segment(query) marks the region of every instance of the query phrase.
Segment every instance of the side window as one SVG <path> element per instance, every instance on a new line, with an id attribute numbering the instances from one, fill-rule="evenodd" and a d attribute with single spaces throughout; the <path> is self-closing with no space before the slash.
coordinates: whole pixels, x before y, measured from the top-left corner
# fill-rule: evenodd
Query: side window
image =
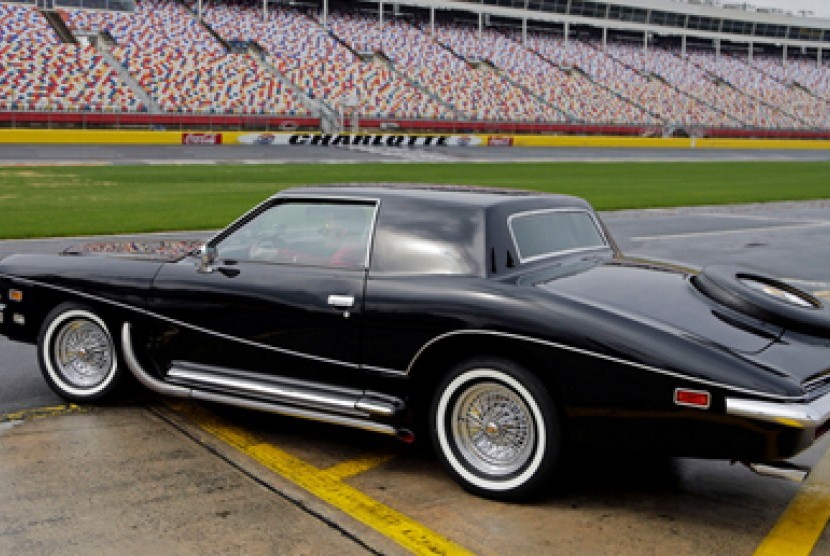
<path id="1" fill-rule="evenodd" d="M 370 238 L 375 212 L 375 204 L 344 202 L 319 202 L 304 200 L 282 200 L 262 210 L 221 238 L 216 245 L 219 259 L 273 263 L 341 267 L 366 267 Z"/>
<path id="2" fill-rule="evenodd" d="M 609 247 L 594 217 L 585 210 L 551 209 L 515 214 L 508 219 L 510 230 L 521 262 L 529 262 L 561 253 Z"/>
<path id="3" fill-rule="evenodd" d="M 390 202 L 384 205 L 373 247 L 372 271 L 377 273 L 435 275 L 482 275 L 485 271 L 481 261 L 484 250 L 484 221 L 479 210 L 466 207 L 455 207 L 451 212 L 442 206 L 432 206 L 426 202 L 419 204 L 414 211 L 410 203 L 395 204 Z"/>

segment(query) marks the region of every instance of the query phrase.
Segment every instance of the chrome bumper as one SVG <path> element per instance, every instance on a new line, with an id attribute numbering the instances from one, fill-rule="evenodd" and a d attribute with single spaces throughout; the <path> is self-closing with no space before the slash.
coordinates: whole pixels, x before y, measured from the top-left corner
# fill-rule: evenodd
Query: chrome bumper
<path id="1" fill-rule="evenodd" d="M 830 419 L 830 392 L 812 402 L 794 403 L 781 403 L 733 398 L 726 398 L 726 414 L 733 415 L 764 421 L 792 427 L 808 429 L 820 427 Z"/>

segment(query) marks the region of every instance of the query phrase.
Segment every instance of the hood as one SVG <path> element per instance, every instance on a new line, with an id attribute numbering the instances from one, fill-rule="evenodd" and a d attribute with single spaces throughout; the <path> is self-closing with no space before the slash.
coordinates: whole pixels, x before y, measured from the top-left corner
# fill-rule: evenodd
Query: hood
<path id="1" fill-rule="evenodd" d="M 159 260 L 133 257 L 122 257 L 114 258 L 91 256 L 70 256 L 55 254 L 13 254 L 0 261 L 0 277 L 6 278 L 36 285 L 55 287 L 65 291 L 87 294 L 133 304 L 144 297 L 160 267 L 164 262 Z"/>
<path id="2" fill-rule="evenodd" d="M 205 241 L 195 239 L 175 240 L 165 240 L 104 241 L 73 245 L 62 252 L 65 254 L 72 255 L 102 255 L 114 257 L 126 257 L 143 258 L 164 261 L 176 261 L 186 256 L 201 247 Z"/>
<path id="3" fill-rule="evenodd" d="M 691 274 L 669 266 L 658 266 L 618 260 L 607 261 L 582 261 L 534 273 L 523 280 L 538 288 L 605 311 L 622 315 L 646 323 L 650 322 L 663 328 L 667 326 L 704 343 L 717 345 L 728 350 L 742 354 L 756 354 L 766 349 L 782 335 L 784 329 L 747 318 L 725 307 L 721 307 L 700 293 L 690 282 Z"/>

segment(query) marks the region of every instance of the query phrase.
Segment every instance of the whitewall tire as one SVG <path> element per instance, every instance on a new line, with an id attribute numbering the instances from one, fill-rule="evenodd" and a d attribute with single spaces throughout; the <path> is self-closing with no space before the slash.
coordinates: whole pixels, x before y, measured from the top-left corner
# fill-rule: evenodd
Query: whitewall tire
<path id="1" fill-rule="evenodd" d="M 547 390 L 539 380 L 525 369 L 508 361 L 488 358 L 468 361 L 453 369 L 445 378 L 434 396 L 430 414 L 431 432 L 435 449 L 447 469 L 463 487 L 475 493 L 495 499 L 514 500 L 529 497 L 548 481 L 559 456 L 561 445 L 560 427 L 553 403 Z"/>
<path id="2" fill-rule="evenodd" d="M 73 304 L 64 304 L 53 310 L 45 319 L 38 338 L 38 356 L 42 372 L 47 382 L 56 393 L 69 401 L 82 402 L 101 399 L 110 393 L 118 383 L 121 374 L 116 347 L 107 325 L 103 319 L 88 308 Z"/>

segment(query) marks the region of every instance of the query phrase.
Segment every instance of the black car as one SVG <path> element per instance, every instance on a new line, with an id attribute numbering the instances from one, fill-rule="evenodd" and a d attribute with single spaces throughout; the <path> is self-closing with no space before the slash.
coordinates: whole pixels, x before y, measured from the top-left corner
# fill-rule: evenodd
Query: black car
<path id="1" fill-rule="evenodd" d="M 12 255 L 0 261 L 0 333 L 18 341 L 36 343 L 44 378 L 60 396 L 81 403 L 109 395 L 127 372 L 145 386 L 164 395 L 199 399 L 361 428 L 412 441 L 420 432 L 429 435 L 448 471 L 468 490 L 494 498 L 517 499 L 532 493 L 551 476 L 563 450 L 584 443 L 624 446 L 672 455 L 742 461 L 770 474 L 785 475 L 791 468 L 783 461 L 809 447 L 828 427 L 830 416 L 830 308 L 814 296 L 760 273 L 736 267 L 710 267 L 700 272 L 625 259 L 589 203 L 567 196 L 461 187 L 352 185 L 290 189 L 268 199 L 197 249 L 166 244 L 102 243 L 74 248 L 57 255 Z"/>

